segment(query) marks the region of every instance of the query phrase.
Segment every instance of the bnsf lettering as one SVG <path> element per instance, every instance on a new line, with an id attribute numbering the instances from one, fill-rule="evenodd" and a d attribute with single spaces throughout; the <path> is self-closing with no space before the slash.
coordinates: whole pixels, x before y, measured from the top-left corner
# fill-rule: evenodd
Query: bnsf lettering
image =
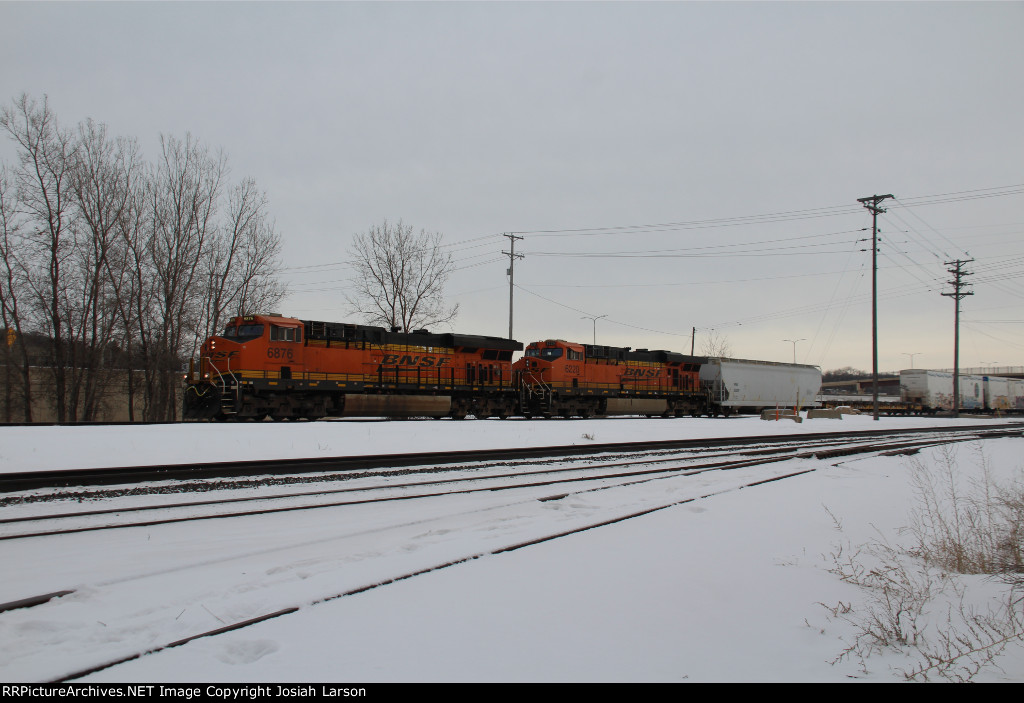
<path id="1" fill-rule="evenodd" d="M 658 378 L 661 374 L 660 369 L 627 368 L 624 372 L 624 377 L 651 378 Z"/>
<path id="2" fill-rule="evenodd" d="M 451 357 L 420 356 L 389 354 L 383 357 L 382 364 L 386 366 L 418 366 L 427 368 L 434 367 L 441 367 L 449 365 L 451 361 Z"/>

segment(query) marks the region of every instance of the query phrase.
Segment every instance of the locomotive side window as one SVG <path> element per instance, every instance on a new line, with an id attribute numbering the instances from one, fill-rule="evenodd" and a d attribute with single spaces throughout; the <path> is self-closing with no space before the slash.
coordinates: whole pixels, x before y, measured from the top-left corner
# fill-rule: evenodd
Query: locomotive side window
<path id="1" fill-rule="evenodd" d="M 271 325 L 271 341 L 287 341 L 289 342 L 300 341 L 300 335 L 297 334 L 297 329 L 292 327 L 283 327 L 275 325 Z"/>

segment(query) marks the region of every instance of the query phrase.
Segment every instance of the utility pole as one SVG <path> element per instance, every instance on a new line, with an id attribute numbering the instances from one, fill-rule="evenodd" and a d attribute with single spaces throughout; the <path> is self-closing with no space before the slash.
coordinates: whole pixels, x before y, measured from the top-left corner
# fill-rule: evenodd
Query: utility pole
<path id="1" fill-rule="evenodd" d="M 954 276 L 953 280 L 948 282 L 955 289 L 950 293 L 941 293 L 942 296 L 955 298 L 955 331 L 954 354 L 953 389 L 953 417 L 959 417 L 960 401 L 959 372 L 959 326 L 960 300 L 964 297 L 973 295 L 973 292 L 961 290 L 968 285 L 962 281 L 963 276 L 973 275 L 963 270 L 963 265 L 973 262 L 973 259 L 965 260 L 958 260 L 944 263 L 948 266 L 954 267 L 946 270 Z"/>
<path id="2" fill-rule="evenodd" d="M 858 199 L 861 204 L 873 214 L 872 237 L 872 337 L 873 377 L 873 421 L 879 421 L 879 408 L 878 353 L 877 312 L 877 215 L 887 211 L 879 206 L 879 203 L 885 200 L 895 198 L 891 193 L 885 195 L 876 195 Z"/>
<path id="3" fill-rule="evenodd" d="M 507 271 L 509 278 L 509 327 L 508 338 L 513 340 L 513 301 L 514 279 L 514 264 L 515 260 L 524 258 L 524 254 L 515 254 L 515 241 L 524 239 L 512 233 L 502 235 L 510 238 L 510 251 L 503 251 L 502 253 L 510 257 L 510 265 Z"/>

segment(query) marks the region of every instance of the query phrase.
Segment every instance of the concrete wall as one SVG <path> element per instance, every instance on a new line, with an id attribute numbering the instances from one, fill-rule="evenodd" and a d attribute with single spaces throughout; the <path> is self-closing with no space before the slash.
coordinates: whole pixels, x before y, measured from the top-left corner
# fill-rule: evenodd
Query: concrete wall
<path id="1" fill-rule="evenodd" d="M 99 422 L 126 422 L 130 420 L 129 411 L 128 374 L 123 370 L 109 370 L 101 389 L 97 415 L 92 419 Z M 55 403 L 56 394 L 51 370 L 39 367 L 31 370 L 33 422 L 45 424 L 57 422 Z M 23 401 L 19 371 L 0 365 L 0 422 L 24 422 Z M 143 373 L 135 370 L 135 421 L 142 421 L 142 404 L 141 385 L 143 381 Z M 180 420 L 181 396 L 181 385 L 178 380 L 179 374 L 175 374 L 175 386 L 177 412 Z M 10 395 L 8 395 L 8 383 L 10 379 Z"/>

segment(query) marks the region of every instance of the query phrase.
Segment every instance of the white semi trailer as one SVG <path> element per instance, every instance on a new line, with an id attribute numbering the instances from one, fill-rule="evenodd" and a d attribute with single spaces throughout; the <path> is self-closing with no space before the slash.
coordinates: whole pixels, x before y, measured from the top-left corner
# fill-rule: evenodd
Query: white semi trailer
<path id="1" fill-rule="evenodd" d="M 908 403 L 920 403 L 928 413 L 942 410 L 951 410 L 953 406 L 953 372 L 918 369 L 911 369 L 900 371 L 901 401 Z M 980 410 L 985 407 L 985 378 L 981 376 L 961 374 L 959 378 L 959 409 L 965 411 Z"/>

